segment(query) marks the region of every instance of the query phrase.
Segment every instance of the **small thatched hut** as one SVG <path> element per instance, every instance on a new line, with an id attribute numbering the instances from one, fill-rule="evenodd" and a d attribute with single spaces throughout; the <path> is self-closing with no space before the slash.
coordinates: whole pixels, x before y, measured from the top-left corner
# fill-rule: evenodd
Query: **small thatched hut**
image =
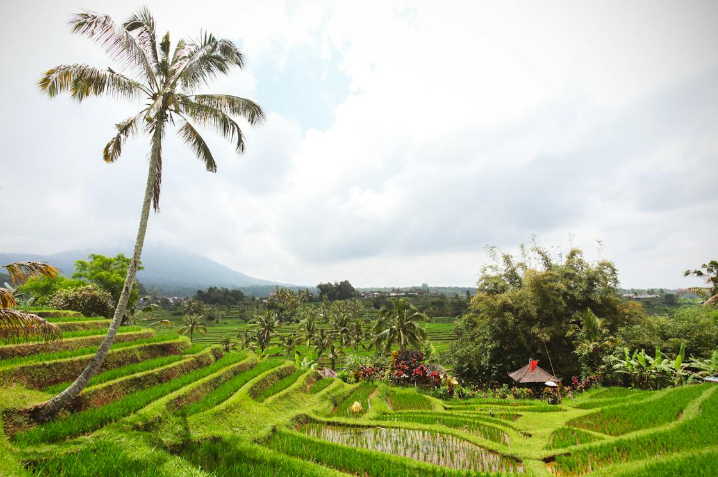
<path id="1" fill-rule="evenodd" d="M 338 374 L 334 371 L 330 369 L 325 367 L 317 371 L 324 378 L 336 378 Z"/>
<path id="2" fill-rule="evenodd" d="M 523 384 L 544 384 L 549 381 L 556 383 L 560 383 L 560 378 L 555 377 L 538 366 L 538 362 L 530 359 L 528 364 L 521 368 L 509 374 L 509 375 L 516 383 Z"/>

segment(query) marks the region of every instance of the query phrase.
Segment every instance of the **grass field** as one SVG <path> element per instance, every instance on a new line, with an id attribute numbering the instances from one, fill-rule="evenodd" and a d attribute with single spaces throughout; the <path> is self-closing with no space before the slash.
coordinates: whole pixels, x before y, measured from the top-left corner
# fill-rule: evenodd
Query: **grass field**
<path id="1" fill-rule="evenodd" d="M 491 476 L 521 474 L 532 476 L 713 476 L 718 447 L 718 386 L 706 384 L 649 392 L 618 388 L 594 389 L 554 407 L 540 401 L 505 399 L 439 400 L 422 393 L 421 389 L 390 387 L 381 383 L 346 384 L 335 379 L 324 379 L 277 356 L 260 360 L 250 351 L 226 351 L 207 340 L 177 348 L 169 355 L 140 354 L 143 347 L 176 342 L 177 336 L 165 331 L 158 337 L 135 336 L 134 340 L 118 343 L 118 351 L 137 349 L 128 360 L 98 374 L 78 400 L 89 404 L 41 426 L 21 420 L 22 410 L 47 399 L 67 385 L 67 380 L 34 390 L 21 386 L 22 379 L 0 381 L 0 409 L 4 431 L 0 435 L 0 475 L 15 476 L 245 476 L 338 476 L 347 474 L 379 477 L 440 476 Z M 59 369 L 53 363 L 63 363 L 94 351 L 89 347 L 0 359 L 0 368 L 17 372 Z M 447 323 L 431 323 L 437 336 L 445 332 Z M 351 411 L 355 402 L 361 403 L 361 411 Z M 229 324 L 209 328 L 230 330 Z M 74 338 L 96 335 L 82 332 Z"/>

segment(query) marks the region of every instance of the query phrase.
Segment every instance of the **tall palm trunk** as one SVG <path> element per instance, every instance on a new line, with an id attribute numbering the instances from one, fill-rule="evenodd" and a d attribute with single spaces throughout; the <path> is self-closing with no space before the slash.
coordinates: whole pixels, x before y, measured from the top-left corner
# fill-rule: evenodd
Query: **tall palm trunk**
<path id="1" fill-rule="evenodd" d="M 156 117 L 156 127 L 153 135 L 147 183 L 143 202 L 140 222 L 135 244 L 134 252 L 111 324 L 105 337 L 95 355 L 81 374 L 69 387 L 53 398 L 37 406 L 33 412 L 33 417 L 39 421 L 45 421 L 50 419 L 61 410 L 68 407 L 100 369 L 113 343 L 125 312 L 135 278 L 144 242 L 157 172 L 157 164 L 160 159 L 162 138 L 164 123 L 164 114 L 162 113 Z"/>

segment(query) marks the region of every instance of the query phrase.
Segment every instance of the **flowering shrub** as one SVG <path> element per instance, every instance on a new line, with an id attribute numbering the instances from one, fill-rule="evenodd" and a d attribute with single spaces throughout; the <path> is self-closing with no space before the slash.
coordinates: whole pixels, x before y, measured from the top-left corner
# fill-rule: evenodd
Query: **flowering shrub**
<path id="1" fill-rule="evenodd" d="M 420 384 L 437 386 L 441 379 L 439 375 L 436 371 L 431 371 L 427 365 L 423 363 L 424 357 L 423 353 L 419 351 L 405 350 L 392 352 L 392 356 L 389 371 L 390 381 L 396 384 L 407 385 L 412 384 L 416 385 Z"/>

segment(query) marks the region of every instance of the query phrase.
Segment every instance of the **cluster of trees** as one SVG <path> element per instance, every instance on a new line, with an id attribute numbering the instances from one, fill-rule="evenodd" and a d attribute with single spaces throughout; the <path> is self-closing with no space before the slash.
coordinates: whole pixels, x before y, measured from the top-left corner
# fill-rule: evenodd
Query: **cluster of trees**
<path id="1" fill-rule="evenodd" d="M 579 249 L 573 249 L 564 257 L 554 258 L 542 247 L 535 245 L 525 250 L 520 258 L 493 250 L 494 262 L 483 269 L 478 284 L 478 289 L 468 312 L 456 325 L 458 337 L 444 357 L 447 364 L 452 365 L 456 374 L 466 380 L 479 383 L 510 382 L 507 374 L 521 366 L 530 358 L 539 359 L 561 377 L 599 375 L 606 383 L 623 383 L 626 377 L 617 372 L 616 363 L 624 356 L 624 347 L 632 350 L 661 348 L 676 356 L 684 346 L 686 353 L 696 358 L 708 358 L 718 346 L 718 310 L 710 307 L 683 308 L 672 317 L 649 317 L 639 303 L 619 298 L 617 269 L 611 261 L 588 262 Z"/>
<path id="2" fill-rule="evenodd" d="M 198 290 L 192 299 L 202 302 L 206 304 L 215 305 L 234 306 L 243 303 L 245 296 L 242 291 L 235 289 L 230 289 L 223 287 L 209 287 L 206 291 Z"/>
<path id="3" fill-rule="evenodd" d="M 332 282 L 320 283 L 317 286 L 320 300 L 327 300 L 331 301 L 340 300 L 344 300 L 357 297 L 358 293 L 348 280 L 342 280 L 344 281 L 331 283 Z"/>

